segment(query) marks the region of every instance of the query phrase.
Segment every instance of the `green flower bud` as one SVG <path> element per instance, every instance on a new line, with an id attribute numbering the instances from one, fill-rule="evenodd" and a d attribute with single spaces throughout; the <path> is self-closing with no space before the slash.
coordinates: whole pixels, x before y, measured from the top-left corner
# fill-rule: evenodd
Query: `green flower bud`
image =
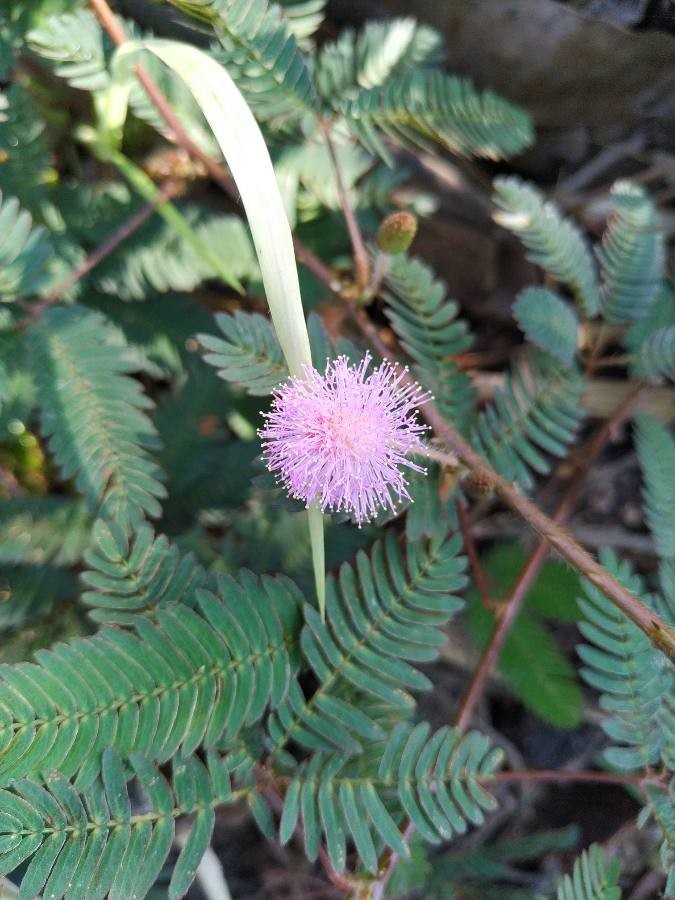
<path id="1" fill-rule="evenodd" d="M 405 211 L 399 211 L 390 214 L 384 219 L 379 228 L 377 238 L 377 244 L 382 251 L 389 255 L 395 255 L 407 251 L 412 243 L 417 231 L 417 219 L 412 213 Z"/>

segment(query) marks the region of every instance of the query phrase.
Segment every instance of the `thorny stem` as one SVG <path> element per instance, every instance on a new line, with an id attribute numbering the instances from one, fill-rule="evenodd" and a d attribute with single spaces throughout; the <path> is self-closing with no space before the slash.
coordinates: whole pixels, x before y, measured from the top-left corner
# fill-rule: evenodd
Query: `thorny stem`
<path id="1" fill-rule="evenodd" d="M 549 548 L 548 540 L 542 538 L 523 567 L 508 598 L 500 607 L 491 637 L 484 651 L 477 669 L 461 704 L 455 725 L 463 730 L 467 727 L 493 668 L 497 665 L 500 654 L 509 632 L 519 613 L 523 603 L 548 554 Z M 602 424 L 578 456 L 580 463 L 556 511 L 553 521 L 558 525 L 563 525 L 570 517 L 588 471 L 600 454 L 616 428 L 629 417 L 635 407 L 644 397 L 646 389 L 641 386 L 634 390 L 609 419 Z"/>
<path id="2" fill-rule="evenodd" d="M 667 656 L 671 661 L 675 661 L 675 630 L 636 597 L 590 555 L 577 541 L 526 497 L 512 484 L 492 469 L 442 417 L 436 408 L 428 403 L 421 412 L 437 433 L 468 468 L 494 480 L 496 493 L 556 550 L 571 565 L 604 594 L 648 636 L 653 645 Z"/>
<path id="3" fill-rule="evenodd" d="M 323 122 L 320 127 L 324 135 L 336 182 L 339 200 L 347 228 L 352 247 L 356 285 L 359 295 L 363 294 L 370 282 L 370 261 L 363 237 L 350 202 L 344 183 L 332 138 L 329 123 Z"/>

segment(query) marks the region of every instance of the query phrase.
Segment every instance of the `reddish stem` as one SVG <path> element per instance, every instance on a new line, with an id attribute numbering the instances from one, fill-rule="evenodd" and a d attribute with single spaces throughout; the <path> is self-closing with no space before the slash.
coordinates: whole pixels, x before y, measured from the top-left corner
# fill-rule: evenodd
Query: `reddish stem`
<path id="1" fill-rule="evenodd" d="M 464 547 L 468 558 L 476 587 L 479 593 L 482 604 L 487 609 L 492 609 L 493 605 L 490 595 L 489 579 L 481 564 L 476 545 L 472 533 L 466 505 L 462 499 L 458 497 L 456 505 L 459 527 L 462 535 Z"/>
<path id="2" fill-rule="evenodd" d="M 480 781 L 484 784 L 507 783 L 584 783 L 607 784 L 635 787 L 639 788 L 647 784 L 663 786 L 663 780 L 655 777 L 647 777 L 643 775 L 629 775 L 605 772 L 566 770 L 520 770 L 498 772 Z"/>
<path id="3" fill-rule="evenodd" d="M 363 237 L 345 187 L 335 149 L 332 141 L 329 123 L 323 122 L 321 126 L 325 139 L 336 181 L 339 200 L 347 228 L 353 252 L 355 279 L 359 294 L 363 293 L 370 283 L 370 261 Z"/>
<path id="4" fill-rule="evenodd" d="M 155 213 L 157 209 L 171 198 L 176 192 L 176 185 L 167 181 L 161 188 L 154 202 L 145 204 L 98 247 L 93 251 L 77 266 L 49 293 L 40 302 L 30 305 L 28 320 L 33 321 L 49 306 L 61 299 L 62 296 L 80 280 L 97 266 L 121 244 L 133 234 Z"/>
<path id="5" fill-rule="evenodd" d="M 533 583 L 536 579 L 549 551 L 549 545 L 547 539 L 541 539 L 521 571 L 509 597 L 500 608 L 490 640 L 483 653 L 481 660 L 462 702 L 455 724 L 463 731 L 468 726 L 476 706 L 484 690 L 491 672 L 496 665 L 509 632 Z M 616 428 L 629 417 L 635 407 L 644 397 L 646 390 L 640 386 L 628 397 L 608 420 L 604 422 L 579 454 L 580 464 L 559 505 L 553 520 L 556 525 L 562 525 L 570 518 L 589 469 L 601 453 Z"/>

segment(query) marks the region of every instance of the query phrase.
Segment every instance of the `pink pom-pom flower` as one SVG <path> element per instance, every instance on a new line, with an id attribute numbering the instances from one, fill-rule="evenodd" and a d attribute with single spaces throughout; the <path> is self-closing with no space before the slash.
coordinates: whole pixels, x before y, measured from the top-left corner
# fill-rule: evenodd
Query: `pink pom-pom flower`
<path id="1" fill-rule="evenodd" d="M 409 497 L 406 479 L 400 467 L 424 473 L 424 468 L 407 458 L 408 454 L 423 451 L 422 436 L 427 429 L 419 423 L 415 408 L 429 397 L 418 386 L 405 380 L 406 371 L 386 361 L 367 375 L 371 355 L 367 354 L 358 365 L 352 366 L 344 355 L 328 362 L 323 376 L 313 368 L 305 367 L 304 376 L 291 378 L 274 392 L 273 405 L 260 432 L 266 464 L 292 496 L 309 504 L 316 501 L 323 510 L 348 512 L 359 524 L 376 516 L 379 507 L 394 510 L 400 499 Z"/>

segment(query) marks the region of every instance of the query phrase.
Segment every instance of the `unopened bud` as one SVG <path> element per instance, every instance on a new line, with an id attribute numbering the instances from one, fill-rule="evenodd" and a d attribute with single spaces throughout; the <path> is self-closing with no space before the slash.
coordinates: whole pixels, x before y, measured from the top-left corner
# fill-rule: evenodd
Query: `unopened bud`
<path id="1" fill-rule="evenodd" d="M 471 471 L 466 474 L 462 480 L 462 487 L 467 495 L 474 499 L 482 499 L 490 495 L 493 491 L 495 486 L 494 481 L 487 472 Z"/>
<path id="2" fill-rule="evenodd" d="M 382 251 L 390 256 L 402 253 L 408 250 L 417 232 L 417 219 L 412 213 L 405 211 L 399 211 L 389 214 L 382 222 L 377 233 L 377 244 Z"/>

